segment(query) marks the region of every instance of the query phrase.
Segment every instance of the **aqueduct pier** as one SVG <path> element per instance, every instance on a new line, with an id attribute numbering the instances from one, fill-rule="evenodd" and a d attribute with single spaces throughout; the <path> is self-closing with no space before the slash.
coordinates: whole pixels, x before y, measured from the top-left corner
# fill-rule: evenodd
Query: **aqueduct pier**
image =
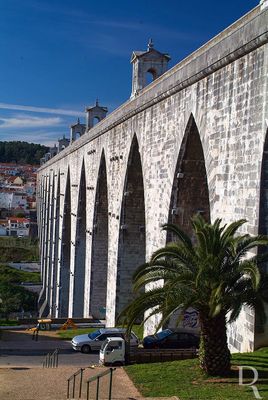
<path id="1" fill-rule="evenodd" d="M 43 287 L 40 297 L 40 314 L 58 317 L 102 317 L 105 309 L 107 324 L 112 326 L 118 313 L 131 298 L 131 278 L 135 268 L 149 258 L 153 251 L 166 243 L 165 233 L 161 231 L 161 225 L 169 220 L 180 224 L 186 231 L 190 229 L 190 217 L 197 212 L 212 220 L 219 216 L 227 223 L 244 217 L 248 220 L 243 229 L 251 234 L 268 233 L 268 7 L 265 1 L 167 72 L 162 71 L 169 57 L 149 47 L 147 52 L 133 52 L 133 87 L 131 99 L 90 129 L 85 129 L 82 136 L 40 167 L 38 174 L 38 215 Z M 258 319 L 252 310 L 244 308 L 237 322 L 229 328 L 229 346 L 234 351 L 252 350 L 264 341 L 265 335 L 258 325 Z M 144 88 L 144 74 L 149 71 L 156 79 Z M 150 332 L 155 321 L 151 320 L 145 327 Z"/>

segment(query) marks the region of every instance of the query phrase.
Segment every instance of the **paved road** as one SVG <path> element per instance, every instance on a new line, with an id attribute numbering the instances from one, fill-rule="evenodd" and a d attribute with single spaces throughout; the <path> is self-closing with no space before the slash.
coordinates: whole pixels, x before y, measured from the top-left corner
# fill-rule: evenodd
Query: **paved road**
<path id="1" fill-rule="evenodd" d="M 30 333 L 23 331 L 9 330 L 11 331 L 3 331 L 0 343 L 0 367 L 22 367 L 41 366 L 45 355 L 49 352 L 54 351 L 57 347 L 59 350 L 59 363 L 63 366 L 73 366 L 82 367 L 94 364 L 98 364 L 98 353 L 87 354 L 83 354 L 79 352 L 75 352 L 71 347 L 70 341 L 60 340 L 54 337 L 52 332 L 40 332 L 38 341 L 33 341 Z"/>
<path id="2" fill-rule="evenodd" d="M 81 367 L 88 367 L 84 372 L 84 379 L 87 379 L 103 371 L 107 368 L 103 367 L 92 368 L 98 363 L 98 353 L 90 354 L 83 354 L 72 350 L 70 341 L 58 340 L 54 332 L 40 332 L 39 340 L 36 342 L 32 340 L 32 334 L 24 330 L 17 330 L 13 329 L 2 331 L 0 342 L 0 399 L 11 400 L 31 400 L 35 399 L 44 400 L 62 400 L 66 399 L 66 382 L 69 377 Z M 137 390 L 122 367 L 118 368 L 114 371 L 113 378 L 113 399 L 120 400 L 145 400 Z M 60 348 L 59 361 L 59 368 L 55 369 L 49 368 L 42 369 L 42 363 L 44 356 L 47 352 L 52 351 L 57 348 Z M 109 374 L 102 379 L 100 386 L 100 399 L 107 400 L 110 381 Z M 90 387 L 90 394 L 95 396 L 96 390 L 96 381 Z M 83 398 L 86 398 L 86 386 L 84 381 L 82 391 Z M 167 400 L 167 398 L 163 399 L 150 398 L 153 400 Z M 76 394 L 78 399 L 77 385 L 76 390 Z"/>
<path id="3" fill-rule="evenodd" d="M 40 263 L 33 262 L 31 263 L 16 263 L 10 262 L 12 263 L 8 263 L 9 266 L 17 269 L 29 272 L 40 272 Z"/>

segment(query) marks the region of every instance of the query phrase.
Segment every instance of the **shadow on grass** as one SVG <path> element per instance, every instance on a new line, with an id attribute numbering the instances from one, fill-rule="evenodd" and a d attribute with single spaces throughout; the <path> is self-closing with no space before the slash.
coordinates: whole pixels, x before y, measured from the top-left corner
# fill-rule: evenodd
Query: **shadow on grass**
<path id="1" fill-rule="evenodd" d="M 260 361 L 267 360 L 267 356 L 249 356 L 251 355 L 243 357 L 236 356 L 233 360 L 233 362 L 237 362 L 237 361 L 242 359 L 243 360 L 248 360 L 253 362 L 256 361 Z"/>
<path id="2" fill-rule="evenodd" d="M 204 382 L 209 383 L 213 385 L 224 384 L 233 385 L 237 385 L 239 382 L 239 371 L 238 366 L 233 366 L 233 368 L 228 376 L 224 377 L 209 377 L 202 382 Z M 243 371 L 243 383 L 245 384 L 249 383 L 248 384 L 252 383 L 254 376 L 252 369 L 248 368 L 246 368 L 245 361 L 246 360 L 242 359 L 243 365 L 244 366 Z M 256 383 L 258 385 L 267 385 L 267 389 L 263 389 L 261 390 L 268 391 L 268 371 L 258 370 L 258 379 Z M 267 364 L 263 364 L 263 365 L 266 369 L 268 366 Z M 253 366 L 249 366 L 247 367 L 251 367 Z"/>
<path id="3" fill-rule="evenodd" d="M 268 392 L 268 387 L 267 389 L 259 388 L 258 391 L 261 392 Z"/>

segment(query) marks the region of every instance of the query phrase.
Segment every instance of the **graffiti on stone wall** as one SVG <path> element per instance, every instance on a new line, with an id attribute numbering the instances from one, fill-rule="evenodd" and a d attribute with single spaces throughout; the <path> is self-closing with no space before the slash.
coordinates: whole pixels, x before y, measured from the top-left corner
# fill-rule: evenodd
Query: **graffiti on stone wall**
<path id="1" fill-rule="evenodd" d="M 196 309 L 190 308 L 192 309 L 189 309 L 184 312 L 182 324 L 184 328 L 198 328 L 199 326 L 199 316 L 198 311 L 194 310 Z"/>

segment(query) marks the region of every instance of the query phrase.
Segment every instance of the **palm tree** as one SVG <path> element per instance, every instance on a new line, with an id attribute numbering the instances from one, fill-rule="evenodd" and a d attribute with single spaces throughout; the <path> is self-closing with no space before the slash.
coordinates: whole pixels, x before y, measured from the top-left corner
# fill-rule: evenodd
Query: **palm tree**
<path id="1" fill-rule="evenodd" d="M 177 226 L 173 224 L 164 224 L 163 229 L 172 233 L 179 240 L 170 243 L 155 252 L 149 262 L 139 267 L 133 277 L 134 287 L 137 297 L 123 311 L 120 316 L 130 329 L 137 318 L 143 317 L 147 310 L 145 321 L 154 314 L 161 314 L 161 319 L 156 330 L 165 324 L 177 310 L 185 311 L 190 306 L 195 308 L 199 313 L 201 337 L 199 357 L 201 368 L 210 375 L 226 375 L 230 370 L 230 352 L 227 345 L 226 324 L 228 314 L 228 322 L 234 322 L 244 305 L 258 309 L 258 313 L 264 317 L 264 308 L 259 287 L 263 288 L 262 275 L 256 263 L 267 259 L 266 255 L 256 255 L 250 258 L 246 258 L 248 252 L 261 245 L 268 245 L 268 238 L 264 236 L 237 235 L 237 231 L 246 221 L 242 220 L 222 226 L 221 219 L 217 219 L 212 225 L 208 223 L 199 215 L 192 218 L 193 234 L 192 239 Z M 144 286 L 149 284 L 150 289 L 144 292 Z"/>

